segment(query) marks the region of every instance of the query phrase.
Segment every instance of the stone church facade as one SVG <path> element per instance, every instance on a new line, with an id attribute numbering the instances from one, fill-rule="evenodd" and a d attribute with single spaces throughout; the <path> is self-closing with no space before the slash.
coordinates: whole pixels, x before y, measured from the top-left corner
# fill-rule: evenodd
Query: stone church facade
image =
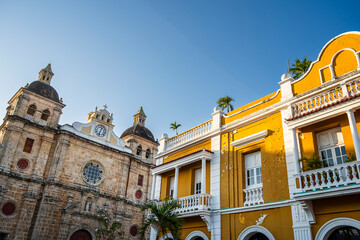
<path id="1" fill-rule="evenodd" d="M 64 104 L 51 84 L 53 74 L 50 64 L 40 71 L 38 80 L 19 90 L 9 101 L 5 118 L 0 128 L 0 239 L 57 239 L 86 240 L 95 239 L 95 229 L 99 227 L 97 216 L 102 214 L 112 219 L 119 219 L 122 223 L 123 239 L 137 239 L 138 228 L 145 216 L 138 206 L 150 198 L 151 180 L 150 169 L 153 165 L 153 157 L 157 152 L 158 144 L 151 133 L 145 126 L 146 115 L 141 107 L 134 117 L 134 124 L 119 137 L 113 131 L 113 115 L 108 112 L 106 105 L 89 113 L 86 123 L 75 122 L 71 125 L 58 125 Z"/>

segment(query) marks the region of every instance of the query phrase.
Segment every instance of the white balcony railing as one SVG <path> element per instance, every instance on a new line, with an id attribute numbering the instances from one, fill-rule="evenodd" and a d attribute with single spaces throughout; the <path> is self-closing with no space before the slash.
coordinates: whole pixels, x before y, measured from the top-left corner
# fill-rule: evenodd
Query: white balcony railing
<path id="1" fill-rule="evenodd" d="M 244 206 L 250 206 L 259 204 L 264 203 L 263 196 L 263 187 L 261 186 L 259 187 L 257 187 L 245 189 L 243 191 L 245 194 L 245 199 Z"/>
<path id="2" fill-rule="evenodd" d="M 181 206 L 180 208 L 176 209 L 177 212 L 181 214 L 202 211 L 210 211 L 211 205 L 211 195 L 207 194 L 195 194 L 197 195 L 193 195 L 180 198 L 178 200 Z"/>
<path id="3" fill-rule="evenodd" d="M 165 150 L 166 150 L 177 146 L 192 140 L 200 137 L 206 134 L 211 131 L 212 123 L 212 119 L 199 125 L 173 137 L 167 140 L 166 139 Z"/>
<path id="4" fill-rule="evenodd" d="M 355 162 L 350 162 L 338 165 L 309 171 L 305 172 L 295 175 L 296 178 L 301 187 L 301 191 L 303 192 L 331 188 L 333 187 L 346 186 L 350 184 L 360 184 L 359 171 L 360 161 L 353 161 Z"/>
<path id="5" fill-rule="evenodd" d="M 34 116 L 27 114 L 26 113 L 25 119 L 26 119 L 32 122 L 34 121 Z"/>
<path id="6" fill-rule="evenodd" d="M 330 90 L 329 89 L 316 95 L 310 97 L 297 102 L 291 105 L 292 111 L 292 117 L 295 118 L 303 116 L 308 114 L 322 109 L 342 102 L 352 98 L 359 94 L 360 94 L 360 90 L 359 83 L 360 85 L 360 80 L 357 79 L 346 83 L 342 83 Z"/>

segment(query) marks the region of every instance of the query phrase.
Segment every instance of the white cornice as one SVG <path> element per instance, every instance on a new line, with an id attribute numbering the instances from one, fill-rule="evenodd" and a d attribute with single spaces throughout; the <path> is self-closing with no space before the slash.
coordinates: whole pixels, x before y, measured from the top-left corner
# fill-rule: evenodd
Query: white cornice
<path id="1" fill-rule="evenodd" d="M 243 138 L 237 140 L 230 143 L 231 146 L 234 147 L 239 147 L 258 141 L 264 139 L 268 136 L 268 131 L 266 128 L 266 130 L 259 132 Z"/>
<path id="2" fill-rule="evenodd" d="M 289 206 L 293 203 L 296 202 L 294 199 L 289 199 L 287 200 L 280 201 L 265 203 L 251 206 L 243 207 L 228 208 L 222 209 L 218 209 L 212 210 L 212 212 L 219 213 L 222 215 L 226 214 L 230 214 L 246 212 L 263 210 L 277 208 Z"/>
<path id="3" fill-rule="evenodd" d="M 181 167 L 195 162 L 200 160 L 204 158 L 207 160 L 211 160 L 213 153 L 204 150 L 201 151 L 179 159 L 178 160 L 174 160 L 164 164 L 156 166 L 157 167 L 152 168 L 152 174 L 158 174 L 163 173 L 176 168 L 177 167 Z"/>

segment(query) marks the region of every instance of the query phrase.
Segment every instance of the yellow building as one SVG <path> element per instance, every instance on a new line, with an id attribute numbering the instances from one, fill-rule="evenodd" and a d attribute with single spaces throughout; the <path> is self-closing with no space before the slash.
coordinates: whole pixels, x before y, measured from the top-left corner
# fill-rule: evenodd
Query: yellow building
<path id="1" fill-rule="evenodd" d="M 305 75 L 295 81 L 289 74 L 284 74 L 281 78 L 279 90 L 226 114 L 216 107 L 210 120 L 171 138 L 164 134 L 160 140 L 159 152 L 155 157 L 157 166 L 152 169 L 153 178 L 152 199 L 163 200 L 168 194 L 178 199 L 182 207 L 177 210 L 184 219 L 182 238 L 187 240 L 204 239 L 236 239 L 240 240 L 271 239 L 286 240 L 360 239 L 360 169 L 356 156 L 360 156 L 360 143 L 357 125 L 360 125 L 360 97 L 360 32 L 350 32 L 335 37 L 325 45 Z M 169 234 L 161 239 L 172 239 Z"/>

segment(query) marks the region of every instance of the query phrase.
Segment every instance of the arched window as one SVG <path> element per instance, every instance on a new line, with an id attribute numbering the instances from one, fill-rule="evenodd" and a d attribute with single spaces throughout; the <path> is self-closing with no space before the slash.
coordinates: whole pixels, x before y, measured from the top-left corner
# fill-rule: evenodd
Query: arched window
<path id="1" fill-rule="evenodd" d="M 37 109 L 36 105 L 35 104 L 31 104 L 33 105 L 30 105 L 27 111 L 27 114 L 31 116 L 34 116 L 35 112 Z"/>
<path id="2" fill-rule="evenodd" d="M 137 150 L 136 154 L 139 155 L 141 155 L 142 151 L 142 147 L 139 145 L 137 149 Z"/>
<path id="3" fill-rule="evenodd" d="M 42 113 L 41 118 L 42 120 L 47 121 L 49 116 L 50 116 L 50 111 L 48 110 L 44 110 Z"/>
<path id="4" fill-rule="evenodd" d="M 147 149 L 146 152 L 145 158 L 146 156 L 146 158 L 150 158 L 151 153 L 150 149 Z"/>
<path id="5" fill-rule="evenodd" d="M 105 121 L 105 115 L 102 115 L 101 118 L 102 121 Z"/>

